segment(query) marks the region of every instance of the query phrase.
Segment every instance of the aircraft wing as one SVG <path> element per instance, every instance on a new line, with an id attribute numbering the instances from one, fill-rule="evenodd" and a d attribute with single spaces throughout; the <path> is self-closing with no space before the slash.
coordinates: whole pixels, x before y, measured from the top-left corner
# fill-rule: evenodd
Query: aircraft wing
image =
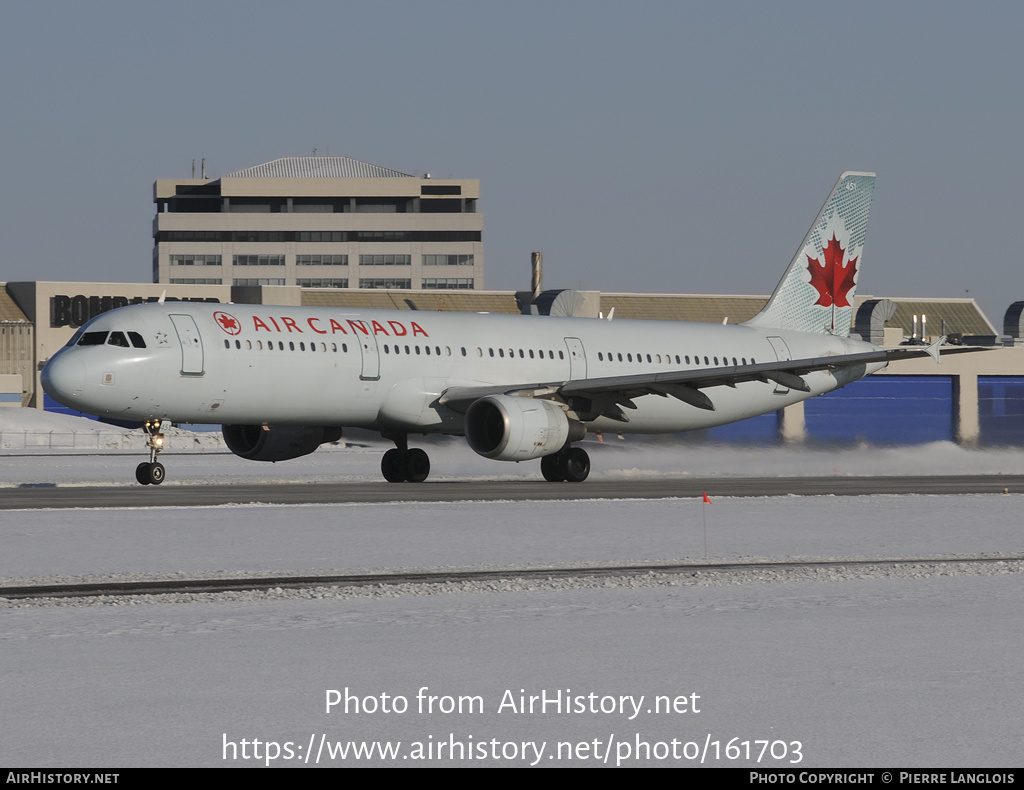
<path id="1" fill-rule="evenodd" d="M 772 382 L 786 388 L 804 392 L 811 390 L 801 376 L 816 370 L 837 370 L 869 364 L 930 356 L 938 361 L 939 354 L 964 353 L 987 350 L 981 347 L 940 347 L 937 343 L 927 347 L 904 347 L 852 354 L 734 366 L 708 368 L 540 383 L 450 387 L 442 393 L 438 403 L 463 414 L 478 398 L 494 395 L 507 395 L 557 400 L 567 404 L 586 422 L 602 416 L 628 423 L 622 408 L 636 409 L 632 399 L 651 394 L 675 398 L 698 408 L 714 411 L 713 399 L 702 390 L 723 386 L 734 387 L 740 383 L 752 381 Z"/>

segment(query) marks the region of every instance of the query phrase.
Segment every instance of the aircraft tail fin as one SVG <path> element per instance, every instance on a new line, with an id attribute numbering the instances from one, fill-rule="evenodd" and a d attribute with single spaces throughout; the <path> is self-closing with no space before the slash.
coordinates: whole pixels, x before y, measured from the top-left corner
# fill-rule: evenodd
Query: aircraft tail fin
<path id="1" fill-rule="evenodd" d="M 752 326 L 777 328 L 848 337 L 852 321 L 854 297 L 860 270 L 875 179 L 875 173 L 847 172 L 841 176 L 774 292 L 761 312 L 744 324 Z"/>

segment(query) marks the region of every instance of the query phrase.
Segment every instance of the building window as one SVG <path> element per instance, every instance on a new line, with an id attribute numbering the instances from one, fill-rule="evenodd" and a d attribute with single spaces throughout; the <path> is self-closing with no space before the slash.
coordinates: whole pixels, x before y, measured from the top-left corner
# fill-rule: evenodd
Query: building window
<path id="1" fill-rule="evenodd" d="M 456 254 L 426 254 L 422 256 L 422 265 L 447 266 L 471 266 L 475 263 L 473 254 L 466 254 L 462 255 Z"/>
<path id="2" fill-rule="evenodd" d="M 359 281 L 359 288 L 364 289 L 403 289 L 407 290 L 411 289 L 411 279 L 391 278 L 361 278 Z"/>
<path id="3" fill-rule="evenodd" d="M 348 265 L 348 255 L 344 254 L 337 254 L 333 255 L 296 255 L 296 264 L 301 266 L 306 265 L 314 266 L 319 265 Z"/>
<path id="4" fill-rule="evenodd" d="M 421 287 L 424 289 L 455 290 L 474 289 L 474 278 L 423 278 Z"/>
<path id="5" fill-rule="evenodd" d="M 216 285 L 222 284 L 221 278 L 170 278 L 170 284 L 193 284 Z"/>
<path id="6" fill-rule="evenodd" d="M 299 287 L 310 288 L 348 288 L 348 278 L 306 278 L 304 279 L 297 279 L 296 283 Z"/>
<path id="7" fill-rule="evenodd" d="M 421 188 L 421 195 L 461 195 L 462 185 L 423 185 Z"/>
<path id="8" fill-rule="evenodd" d="M 222 257 L 218 254 L 173 254 L 169 256 L 169 263 L 173 266 L 218 266 L 222 265 Z"/>
<path id="9" fill-rule="evenodd" d="M 411 255 L 407 254 L 374 254 L 372 255 L 359 255 L 359 261 L 360 265 L 371 265 L 376 266 L 380 265 L 411 266 Z"/>
<path id="10" fill-rule="evenodd" d="M 411 241 L 411 233 L 407 231 L 356 231 L 358 241 L 378 242 Z"/>
<path id="11" fill-rule="evenodd" d="M 233 285 L 240 286 L 286 285 L 284 278 L 235 278 L 232 282 Z"/>
<path id="12" fill-rule="evenodd" d="M 301 242 L 344 242 L 348 240 L 348 233 L 345 231 L 299 231 L 297 235 L 296 241 Z"/>
<path id="13" fill-rule="evenodd" d="M 285 266 L 285 255 L 233 255 L 233 262 L 235 266 Z"/>
<path id="14" fill-rule="evenodd" d="M 158 241 L 167 241 L 171 242 L 188 241 L 210 241 L 214 242 L 222 240 L 222 236 L 220 231 L 161 231 L 158 235 Z"/>
<path id="15" fill-rule="evenodd" d="M 287 240 L 284 232 L 278 231 L 231 231 L 231 242 L 282 242 Z"/>

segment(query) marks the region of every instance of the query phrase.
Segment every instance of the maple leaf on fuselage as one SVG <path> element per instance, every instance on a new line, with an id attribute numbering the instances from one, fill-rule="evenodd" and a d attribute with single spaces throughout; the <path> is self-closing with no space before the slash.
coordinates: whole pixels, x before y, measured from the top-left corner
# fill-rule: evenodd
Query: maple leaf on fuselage
<path id="1" fill-rule="evenodd" d="M 856 271 L 857 258 L 850 259 L 845 268 L 842 264 L 845 252 L 834 233 L 832 238 L 822 250 L 824 262 L 806 255 L 809 262 L 808 269 L 811 276 L 810 284 L 819 292 L 819 297 L 815 304 L 825 306 L 847 307 L 851 305 L 848 299 L 849 293 L 854 286 L 854 278 Z"/>

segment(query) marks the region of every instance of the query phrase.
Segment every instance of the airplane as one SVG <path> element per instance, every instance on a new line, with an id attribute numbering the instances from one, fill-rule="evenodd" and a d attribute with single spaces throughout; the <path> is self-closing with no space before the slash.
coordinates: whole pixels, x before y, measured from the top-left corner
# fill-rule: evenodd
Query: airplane
<path id="1" fill-rule="evenodd" d="M 589 454 L 576 444 L 589 432 L 655 434 L 698 430 L 751 418 L 835 390 L 885 367 L 890 360 L 930 355 L 938 362 L 943 337 L 927 348 L 883 349 L 849 335 L 876 174 L 849 171 L 840 177 L 765 307 L 747 322 L 723 325 L 687 322 L 197 303 L 151 303 L 118 308 L 91 319 L 47 363 L 41 375 L 45 391 L 62 404 L 104 418 L 141 421 L 148 435 L 149 461 L 138 464 L 135 477 L 141 485 L 162 483 L 166 472 L 157 459 L 163 447 L 163 427 L 171 423 L 221 423 L 227 448 L 244 459 L 279 462 L 309 454 L 350 427 L 376 431 L 396 445 L 382 457 L 381 472 L 388 482 L 423 482 L 431 469 L 426 451 L 408 445 L 410 434 L 464 435 L 471 449 L 487 459 L 518 462 L 539 459 L 542 476 L 550 482 L 583 482 L 591 472 Z"/>

